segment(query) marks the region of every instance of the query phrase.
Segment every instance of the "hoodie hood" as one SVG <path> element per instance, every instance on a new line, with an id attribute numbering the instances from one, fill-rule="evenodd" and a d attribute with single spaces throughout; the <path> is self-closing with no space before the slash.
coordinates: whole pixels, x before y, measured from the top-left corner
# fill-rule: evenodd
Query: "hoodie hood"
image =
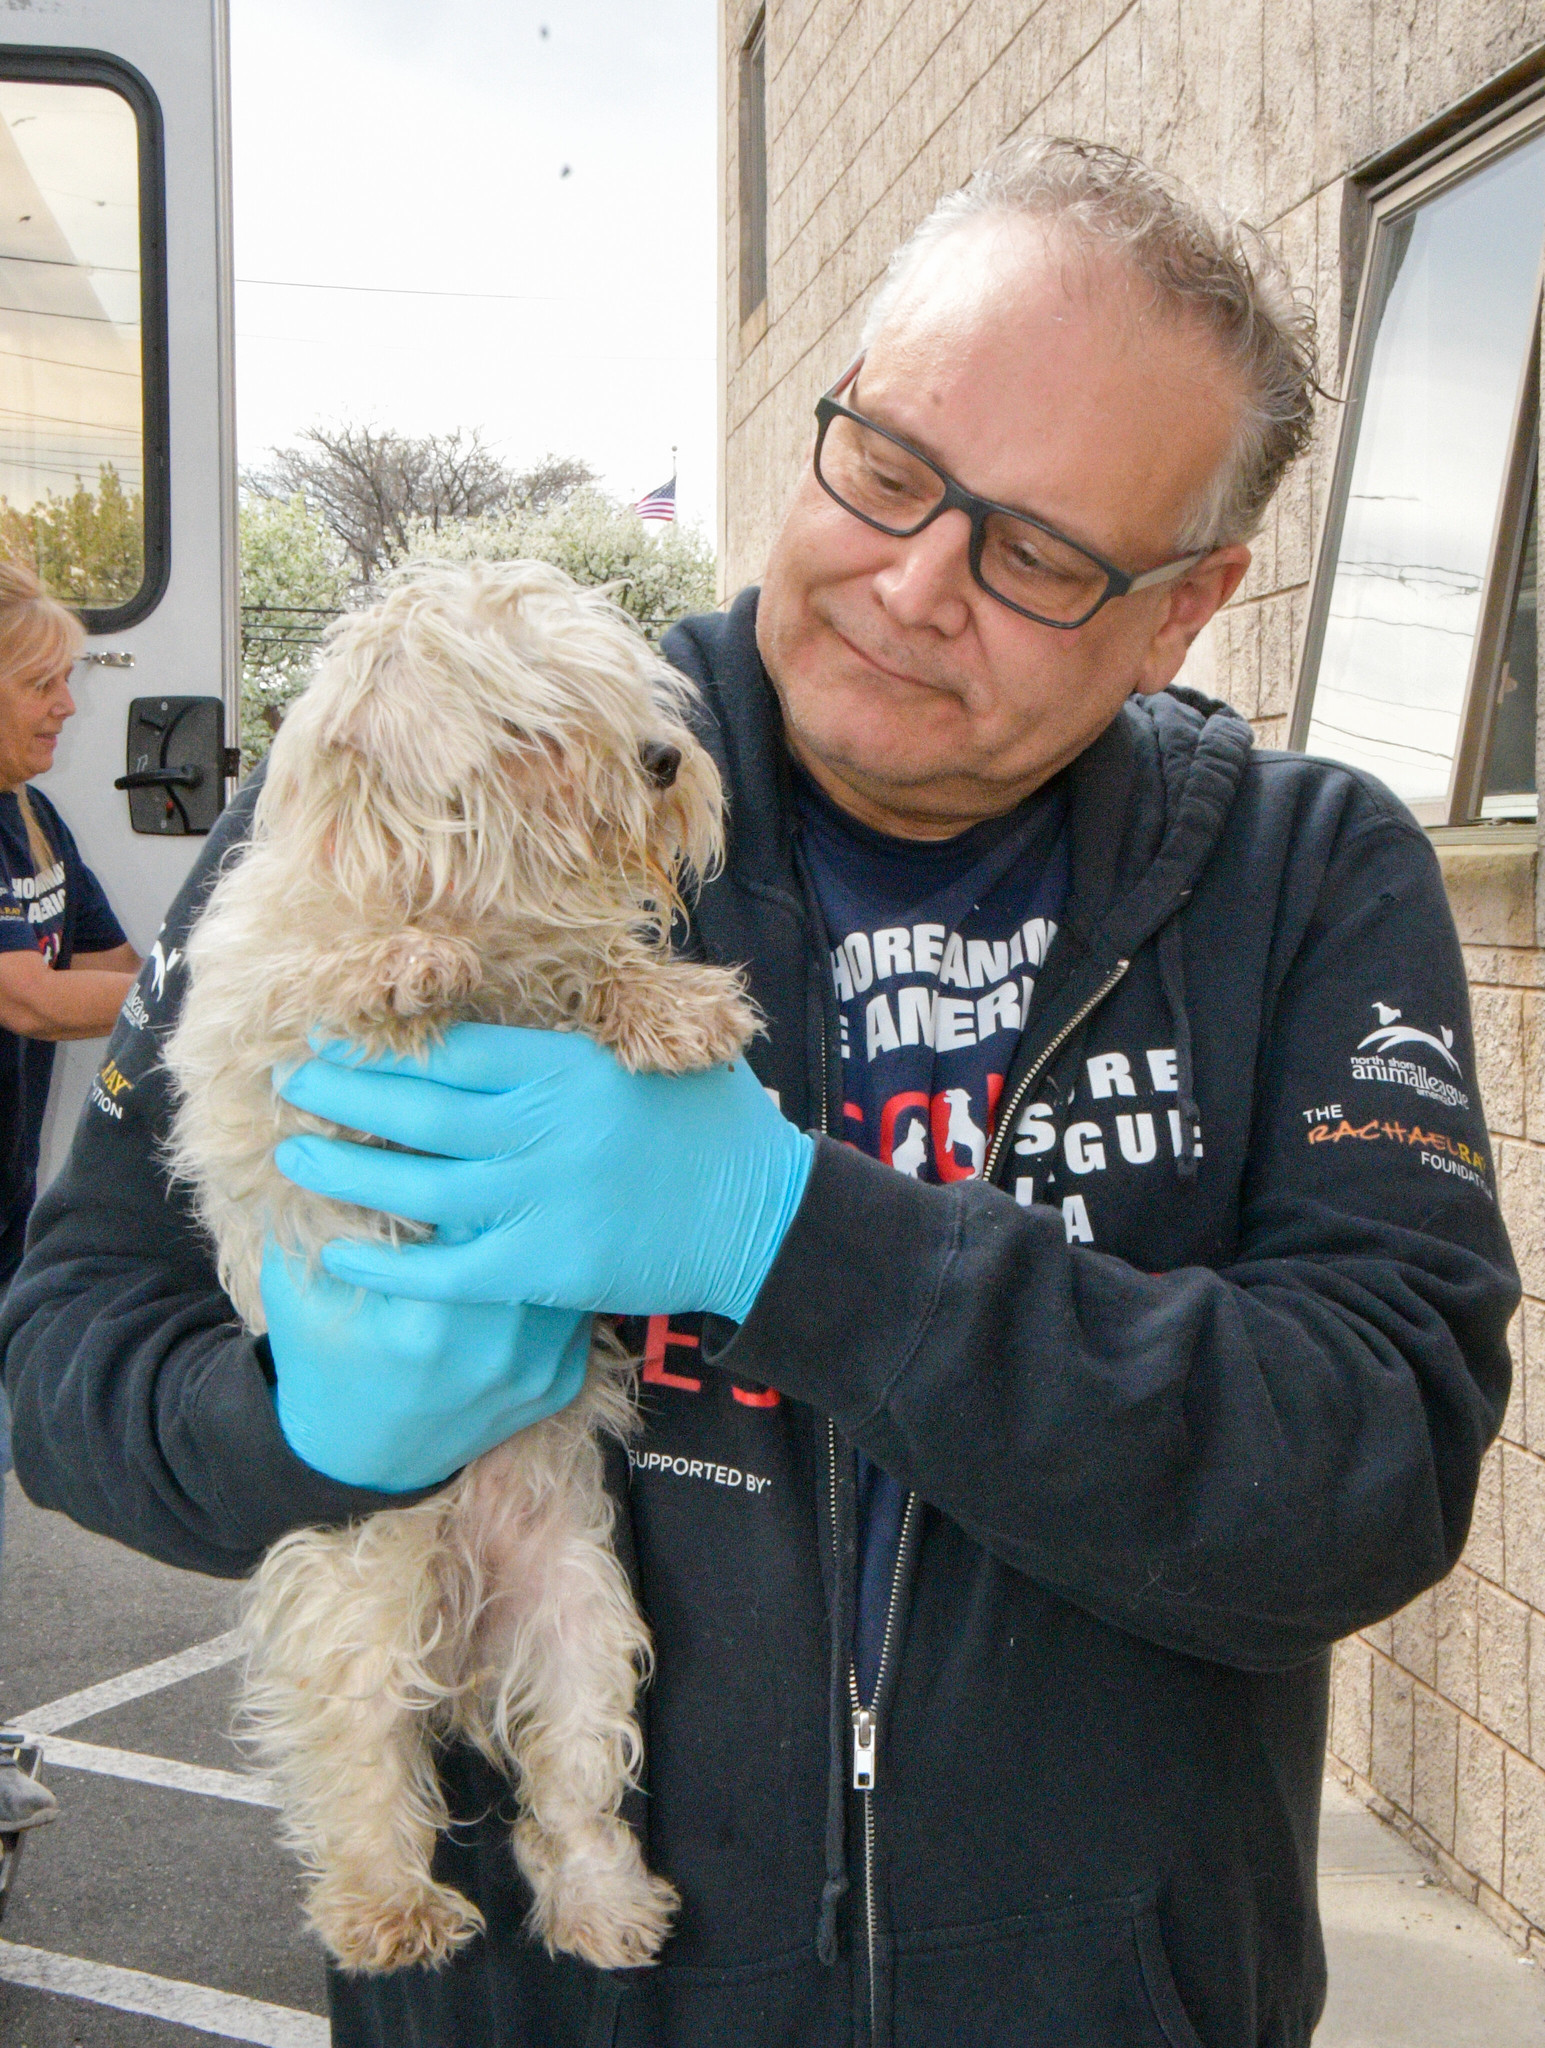
<path id="1" fill-rule="evenodd" d="M 1230 706 L 1174 684 L 1163 692 L 1129 697 L 1113 721 L 1072 767 L 1073 885 L 1065 923 L 1098 956 L 1108 960 L 1130 956 L 1188 900 L 1221 835 L 1253 745 L 1252 729 Z"/>

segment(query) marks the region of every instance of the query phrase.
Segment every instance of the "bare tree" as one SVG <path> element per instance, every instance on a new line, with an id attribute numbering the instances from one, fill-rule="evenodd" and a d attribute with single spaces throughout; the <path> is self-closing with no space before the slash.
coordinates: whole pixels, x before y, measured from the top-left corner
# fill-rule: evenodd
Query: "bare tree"
<path id="1" fill-rule="evenodd" d="M 599 481 L 599 473 L 583 460 L 549 453 L 529 468 L 512 476 L 507 510 L 538 515 L 557 510 L 566 505 L 576 490 Z"/>
<path id="2" fill-rule="evenodd" d="M 446 522 L 512 509 L 541 509 L 564 500 L 578 484 L 589 481 L 592 474 L 583 462 L 550 456 L 526 472 L 515 474 L 485 445 L 478 430 L 416 436 L 360 424 L 310 427 L 289 447 L 275 451 L 267 468 L 249 472 L 243 480 L 252 495 L 272 500 L 301 496 L 344 545 L 361 581 L 368 582 L 407 548 L 409 527 L 426 523 L 437 533 Z"/>

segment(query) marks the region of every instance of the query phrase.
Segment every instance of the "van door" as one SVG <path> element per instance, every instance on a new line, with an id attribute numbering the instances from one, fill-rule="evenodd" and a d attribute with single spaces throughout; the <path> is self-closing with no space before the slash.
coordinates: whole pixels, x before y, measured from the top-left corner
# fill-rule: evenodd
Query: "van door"
<path id="1" fill-rule="evenodd" d="M 184 737 L 196 730 L 209 756 L 220 717 L 235 742 L 239 651 L 225 0 L 51 0 L 47 7 L 13 3 L 0 14 L 0 550 L 30 551 L 51 590 L 80 611 L 90 639 L 72 687 L 77 704 L 43 787 L 70 826 L 136 949 L 148 955 L 167 907 L 203 842 L 196 829 L 227 794 L 225 759 L 200 770 L 201 801 L 191 802 Z M 62 1160 L 101 1045 L 81 1043 L 61 1047 L 44 1138 L 43 1180 Z M 142 700 L 133 759 L 129 752 L 131 703 Z M 139 788 L 115 791 L 114 781 L 138 769 Z M 182 715 L 175 699 L 219 700 Z"/>

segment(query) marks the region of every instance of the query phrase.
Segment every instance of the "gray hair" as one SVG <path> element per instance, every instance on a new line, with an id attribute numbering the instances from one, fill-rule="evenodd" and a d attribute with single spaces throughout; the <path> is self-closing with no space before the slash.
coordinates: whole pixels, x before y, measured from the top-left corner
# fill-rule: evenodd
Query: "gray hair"
<path id="1" fill-rule="evenodd" d="M 1240 380 L 1245 396 L 1234 446 L 1176 539 L 1179 552 L 1216 547 L 1254 534 L 1283 475 L 1311 439 L 1316 368 L 1315 319 L 1308 298 L 1295 292 L 1280 260 L 1259 231 L 1195 199 L 1185 188 L 1116 148 L 1075 139 L 1032 137 L 1009 142 L 992 154 L 965 186 L 945 197 L 893 256 L 864 323 L 861 345 L 866 351 L 891 315 L 923 258 L 948 235 L 977 217 L 1006 216 L 1055 221 L 1086 244 L 1116 248 L 1166 311 L 1200 321 Z"/>

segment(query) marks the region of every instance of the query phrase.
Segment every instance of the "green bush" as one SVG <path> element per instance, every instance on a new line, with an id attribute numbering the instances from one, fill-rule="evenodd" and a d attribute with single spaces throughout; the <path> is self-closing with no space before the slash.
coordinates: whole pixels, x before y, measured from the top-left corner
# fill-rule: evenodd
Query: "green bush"
<path id="1" fill-rule="evenodd" d="M 240 508 L 242 656 L 241 735 L 243 770 L 250 770 L 264 755 L 288 705 L 308 681 L 321 632 L 350 602 L 351 580 L 345 551 L 321 519 L 298 495 L 286 500 L 247 499 Z"/>
<path id="2" fill-rule="evenodd" d="M 70 606 L 107 610 L 130 600 L 139 592 L 144 576 L 144 505 L 141 491 L 127 491 L 112 464 L 102 464 L 95 491 L 80 480 L 68 495 L 50 493 L 44 501 L 24 511 L 0 496 L 0 553 L 31 564 L 50 593 Z"/>
<path id="3" fill-rule="evenodd" d="M 633 510 L 593 489 L 580 489 L 562 505 L 541 513 L 504 513 L 448 522 L 435 531 L 425 521 L 410 529 L 408 555 L 449 561 L 535 559 L 560 567 L 585 586 L 609 586 L 615 599 L 655 642 L 675 619 L 715 607 L 715 558 L 710 545 L 695 527 L 645 523 Z"/>
<path id="4" fill-rule="evenodd" d="M 677 619 L 715 604 L 715 560 L 709 544 L 694 527 L 648 525 L 630 509 L 590 488 L 542 511 L 519 511 L 413 524 L 396 558 L 452 561 L 536 559 L 558 566 L 587 586 L 605 586 L 654 642 Z M 351 577 L 349 557 L 321 517 L 298 494 L 286 500 L 250 497 L 241 508 L 243 664 L 241 736 L 244 771 L 264 756 L 287 706 L 307 684 L 320 635 L 331 618 L 369 596 Z"/>

